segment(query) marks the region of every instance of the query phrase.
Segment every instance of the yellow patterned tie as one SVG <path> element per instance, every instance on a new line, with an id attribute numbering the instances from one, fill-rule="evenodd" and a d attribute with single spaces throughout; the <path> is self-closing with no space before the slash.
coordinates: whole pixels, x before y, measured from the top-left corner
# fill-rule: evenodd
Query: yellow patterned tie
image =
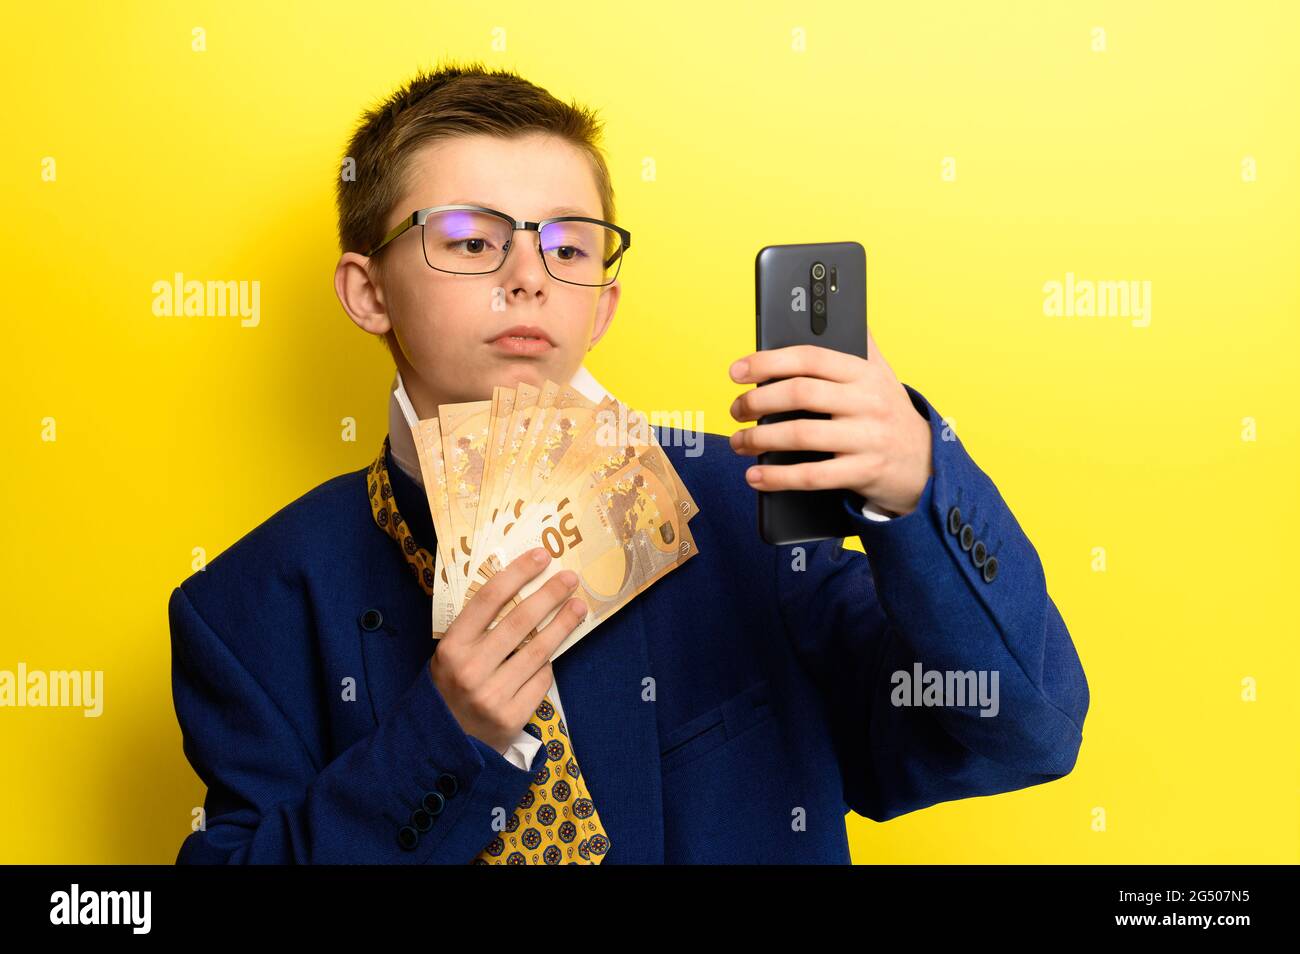
<path id="1" fill-rule="evenodd" d="M 544 742 L 546 760 L 534 776 L 527 791 L 511 815 L 502 834 L 495 837 L 471 863 L 475 864 L 600 864 L 612 844 L 602 826 L 572 751 L 566 727 L 548 696 L 543 698 L 524 730 Z M 388 476 L 385 457 L 390 443 L 386 434 L 382 451 L 369 468 L 367 480 L 373 518 L 400 546 L 410 568 L 428 595 L 433 593 L 435 558 L 428 550 L 417 543 L 397 509 Z"/>

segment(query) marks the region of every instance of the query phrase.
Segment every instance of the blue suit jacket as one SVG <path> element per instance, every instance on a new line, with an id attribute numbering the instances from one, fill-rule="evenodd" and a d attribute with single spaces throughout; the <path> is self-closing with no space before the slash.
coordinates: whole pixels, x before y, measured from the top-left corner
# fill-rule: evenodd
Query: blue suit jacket
<path id="1" fill-rule="evenodd" d="M 1047 592 L 1041 560 L 996 489 L 918 391 L 906 389 L 931 426 L 934 471 L 914 512 L 881 524 L 860 515 L 861 496 L 844 492 L 867 555 L 843 548 L 840 540 L 773 548 L 757 536 L 755 492 L 742 477 L 752 460 L 732 453 L 725 436 L 706 434 L 701 455 L 688 457 L 676 430 L 657 429 L 657 436 L 701 508 L 690 524 L 700 552 L 555 660 L 553 666 L 577 758 L 612 845 L 603 863 L 849 862 L 845 812 L 883 821 L 942 801 L 1020 789 L 1064 776 L 1075 764 L 1090 692 L 1066 627 Z M 186 837 L 178 863 L 468 863 L 494 838 L 493 809 L 513 809 L 548 758 L 543 746 L 525 772 L 461 729 L 430 677 L 430 602 L 393 541 L 372 519 L 363 469 L 330 479 L 274 514 L 173 590 L 170 601 L 174 700 L 187 758 L 206 786 L 206 827 Z M 991 719 L 975 707 L 895 706 L 891 673 L 925 670 L 997 670 L 1001 710 Z M 420 542 L 433 551 L 433 529 L 424 492 L 389 459 L 397 504 Z M 988 575 L 972 559 L 976 539 L 998 560 Z"/>

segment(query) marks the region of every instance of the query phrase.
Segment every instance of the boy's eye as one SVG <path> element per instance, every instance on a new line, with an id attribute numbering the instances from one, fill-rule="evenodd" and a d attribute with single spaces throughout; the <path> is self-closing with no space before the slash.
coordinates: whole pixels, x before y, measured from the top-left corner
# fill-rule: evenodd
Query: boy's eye
<path id="1" fill-rule="evenodd" d="M 588 257 L 586 247 L 585 236 L 579 235 L 576 231 L 572 234 L 560 235 L 553 234 L 544 236 L 543 249 L 546 255 L 557 261 L 567 263 L 573 263 Z"/>
<path id="2" fill-rule="evenodd" d="M 481 254 L 489 248 L 491 243 L 486 239 L 479 237 L 473 237 L 450 241 L 446 244 L 447 250 L 475 255 Z"/>

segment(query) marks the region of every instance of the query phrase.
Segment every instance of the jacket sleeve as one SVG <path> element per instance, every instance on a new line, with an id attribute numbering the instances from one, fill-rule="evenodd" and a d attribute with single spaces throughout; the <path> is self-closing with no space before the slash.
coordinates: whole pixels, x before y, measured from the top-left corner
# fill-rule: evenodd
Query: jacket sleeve
<path id="1" fill-rule="evenodd" d="M 991 480 L 975 465 L 955 435 L 920 393 L 904 384 L 916 408 L 931 424 L 933 472 L 914 511 L 887 521 L 872 521 L 861 512 L 863 498 L 846 490 L 845 507 L 856 527 L 866 555 L 844 548 L 840 539 L 776 548 L 776 588 L 787 635 L 826 704 L 844 780 L 846 805 L 860 815 L 882 821 L 943 801 L 1021 789 L 1065 776 L 1075 764 L 1089 701 L 1089 688 L 1067 627 L 1046 589 L 1042 562 Z M 990 702 L 949 697 L 946 705 L 915 705 L 931 670 L 941 674 L 945 685 L 973 688 L 983 672 Z"/>
<path id="2" fill-rule="evenodd" d="M 187 759 L 207 787 L 204 829 L 193 831 L 182 844 L 176 863 L 322 863 L 467 864 L 498 834 L 491 827 L 494 809 L 502 808 L 507 816 L 523 796 L 546 753 L 540 749 L 530 771 L 521 770 L 484 742 L 465 733 L 439 694 L 427 664 L 376 729 L 328 762 L 308 746 L 273 699 L 198 612 L 183 587 L 174 589 L 169 604 L 172 650 L 173 697 Z M 430 819 L 412 814 L 424 804 L 436 809 L 442 795 L 441 811 Z"/>

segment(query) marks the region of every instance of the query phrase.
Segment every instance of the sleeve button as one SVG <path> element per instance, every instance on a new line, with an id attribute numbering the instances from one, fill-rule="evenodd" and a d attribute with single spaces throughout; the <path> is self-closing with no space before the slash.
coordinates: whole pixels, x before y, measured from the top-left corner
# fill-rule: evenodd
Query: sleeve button
<path id="1" fill-rule="evenodd" d="M 964 524 L 960 530 L 959 541 L 961 548 L 966 551 L 970 551 L 974 542 L 975 536 L 972 526 L 969 524 Z"/>
<path id="2" fill-rule="evenodd" d="M 981 541 L 976 540 L 971 555 L 972 561 L 977 568 L 983 567 L 987 559 L 987 550 L 985 544 Z"/>
<path id="3" fill-rule="evenodd" d="M 957 506 L 952 506 L 948 513 L 948 531 L 956 536 L 962 524 L 962 516 L 960 510 Z"/>
<path id="4" fill-rule="evenodd" d="M 359 620 L 360 624 L 365 631 L 375 631 L 382 625 L 383 619 L 381 612 L 377 609 L 372 608 L 365 611 L 361 616 Z"/>
<path id="5" fill-rule="evenodd" d="M 439 775 L 436 784 L 436 788 L 440 793 L 447 798 L 453 797 L 457 792 L 459 787 L 458 780 L 455 776 L 449 773 L 443 773 Z"/>
<path id="6" fill-rule="evenodd" d="M 422 800 L 422 807 L 430 816 L 437 816 L 442 812 L 445 805 L 445 798 L 439 791 L 430 791 L 425 793 Z"/>
<path id="7" fill-rule="evenodd" d="M 405 825 L 398 831 L 398 842 L 400 847 L 404 850 L 409 851 L 414 849 L 418 843 L 419 838 L 418 831 L 409 825 Z"/>
<path id="8" fill-rule="evenodd" d="M 983 567 L 983 579 L 987 582 L 991 583 L 996 576 L 998 563 L 996 557 L 989 556 Z"/>
<path id="9" fill-rule="evenodd" d="M 434 820 L 432 815 L 421 807 L 414 810 L 410 817 L 410 825 L 416 829 L 420 833 L 427 832 L 432 826 Z"/>

